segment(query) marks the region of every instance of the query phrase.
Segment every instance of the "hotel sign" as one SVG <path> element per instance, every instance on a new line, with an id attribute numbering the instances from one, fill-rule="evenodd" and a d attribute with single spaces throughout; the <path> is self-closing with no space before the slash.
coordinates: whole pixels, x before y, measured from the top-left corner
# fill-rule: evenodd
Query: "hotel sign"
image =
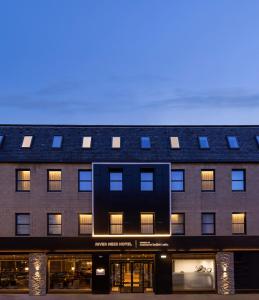
<path id="1" fill-rule="evenodd" d="M 143 248 L 159 248 L 164 247 L 162 248 L 169 247 L 169 243 L 167 242 L 161 241 L 141 240 L 123 241 L 124 240 L 120 241 L 95 241 L 94 246 L 97 248 Z"/>

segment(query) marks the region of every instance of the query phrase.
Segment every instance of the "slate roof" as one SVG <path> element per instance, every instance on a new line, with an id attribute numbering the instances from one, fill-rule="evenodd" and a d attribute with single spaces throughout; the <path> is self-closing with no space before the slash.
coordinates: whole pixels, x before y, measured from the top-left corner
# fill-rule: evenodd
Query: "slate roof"
<path id="1" fill-rule="evenodd" d="M 0 125 L 0 135 L 4 135 L 4 140 L 0 149 L 0 162 L 59 162 L 74 163 L 109 162 L 259 162 L 259 148 L 255 138 L 259 133 L 259 126 L 140 126 L 108 126 L 102 125 L 98 126 L 50 125 Z M 229 135 L 233 135 L 238 137 L 240 149 L 229 149 L 226 138 Z M 22 141 L 24 135 L 34 135 L 32 146 L 29 150 L 21 148 Z M 52 140 L 54 135 L 63 135 L 63 144 L 61 149 L 52 149 Z M 141 149 L 140 144 L 140 136 L 149 136 L 151 139 L 151 149 Z M 199 149 L 198 136 L 207 136 L 209 140 L 210 149 Z M 169 140 L 170 136 L 178 136 L 180 141 L 181 149 L 175 150 L 171 149 Z M 121 136 L 121 149 L 111 149 L 111 140 L 112 136 Z M 85 136 L 92 136 L 92 149 L 82 149 L 82 138 Z"/>

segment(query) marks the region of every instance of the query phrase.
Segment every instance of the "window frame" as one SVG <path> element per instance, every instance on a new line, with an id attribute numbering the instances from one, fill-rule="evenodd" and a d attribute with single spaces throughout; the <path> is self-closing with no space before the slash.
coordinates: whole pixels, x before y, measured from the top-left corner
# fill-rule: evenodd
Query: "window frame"
<path id="1" fill-rule="evenodd" d="M 155 234 L 155 213 L 153 212 L 140 212 L 140 233 L 144 235 L 150 235 L 148 234 L 152 235 Z M 142 223 L 141 220 L 142 215 L 152 215 L 152 222 L 153 220 L 152 225 L 152 233 L 148 233 L 142 232 L 142 225 L 150 225 L 152 224 L 146 223 Z"/>
<path id="2" fill-rule="evenodd" d="M 216 173 L 215 169 L 201 169 L 200 171 L 201 187 L 201 192 L 215 192 L 216 190 Z M 202 172 L 205 171 L 212 171 L 213 173 L 213 180 L 203 180 L 202 177 Z M 202 187 L 202 183 L 205 182 L 213 182 L 213 189 L 209 190 L 204 190 Z"/>
<path id="3" fill-rule="evenodd" d="M 52 139 L 51 149 L 62 149 L 63 145 L 63 141 L 64 139 L 63 135 L 54 135 L 53 134 Z M 60 146 L 58 147 L 55 146 L 54 148 L 53 144 L 54 144 L 55 137 L 61 137 Z"/>
<path id="4" fill-rule="evenodd" d="M 62 192 L 62 169 L 47 169 L 47 192 Z M 60 171 L 61 173 L 61 180 L 49 180 L 49 172 L 51 171 Z M 50 190 L 50 186 L 49 182 L 51 181 L 56 181 L 54 182 L 60 181 L 61 183 L 61 189 L 59 190 Z"/>
<path id="5" fill-rule="evenodd" d="M 24 169 L 18 168 L 20 169 L 15 169 L 15 191 L 18 192 L 30 192 L 31 190 L 31 170 L 28 168 Z M 18 178 L 18 173 L 21 171 L 29 171 L 30 173 L 30 180 L 20 180 Z M 29 181 L 30 183 L 30 189 L 28 190 L 22 190 L 18 189 L 18 183 L 20 182 L 24 182 L 24 181 L 28 182 Z"/>
<path id="6" fill-rule="evenodd" d="M 232 169 L 231 172 L 231 191 L 234 192 L 246 192 L 246 169 Z M 233 171 L 242 171 L 243 173 L 243 183 L 244 189 L 240 190 L 233 190 L 233 186 L 232 185 L 233 181 L 237 182 L 241 182 L 241 180 L 233 180 Z"/>
<path id="7" fill-rule="evenodd" d="M 155 183 L 154 179 L 155 175 L 154 169 L 150 169 L 146 168 L 148 169 L 143 168 L 145 169 L 140 169 L 140 191 L 143 192 L 153 192 L 155 189 L 155 184 L 154 181 Z M 150 180 L 142 180 L 141 178 L 142 173 L 152 173 L 152 181 Z M 142 187 L 142 183 L 145 182 L 143 183 L 148 182 L 148 183 L 152 182 L 152 190 L 143 190 Z"/>
<path id="8" fill-rule="evenodd" d="M 15 213 L 15 235 L 18 236 L 30 236 L 31 234 L 31 215 L 30 213 Z M 18 221 L 18 216 L 21 215 L 28 215 L 29 217 L 29 223 L 27 224 L 18 224 L 17 219 Z M 29 226 L 29 231 L 30 233 L 26 234 L 20 234 L 18 233 L 18 229 L 19 225 L 24 225 Z"/>
<path id="9" fill-rule="evenodd" d="M 92 213 L 78 213 L 78 235 L 81 236 L 90 236 L 92 235 L 93 225 L 93 217 Z M 80 221 L 80 215 L 90 215 L 91 217 L 91 223 L 83 223 L 81 224 Z M 81 225 L 86 225 L 91 225 L 91 233 L 81 233 Z"/>
<path id="10" fill-rule="evenodd" d="M 235 135 L 228 135 L 226 136 L 228 148 L 232 150 L 236 150 L 240 149 L 240 145 L 238 137 Z M 237 147 L 232 147 L 230 142 L 230 138 L 231 138 L 234 137 L 236 139 Z"/>
<path id="11" fill-rule="evenodd" d="M 171 183 L 170 181 L 171 185 L 170 188 L 171 192 L 185 192 L 185 169 L 171 169 L 171 173 L 170 175 Z M 173 171 L 178 172 L 182 172 L 183 174 L 183 179 L 182 181 L 180 180 L 174 180 L 174 182 L 179 182 L 183 182 L 183 189 L 181 190 L 173 190 L 172 187 L 172 183 L 173 181 L 172 176 L 172 172 L 175 172 Z"/>
<path id="12" fill-rule="evenodd" d="M 112 192 L 122 192 L 123 190 L 123 169 L 109 169 L 109 173 L 108 171 L 109 177 L 109 191 Z M 121 173 L 121 180 L 111 180 L 111 173 Z M 111 183 L 113 182 L 120 182 L 121 184 L 121 189 L 117 190 L 119 189 L 111 189 Z"/>
<path id="13" fill-rule="evenodd" d="M 206 236 L 207 235 L 216 235 L 216 213 L 214 212 L 202 212 L 201 215 L 201 234 Z M 213 233 L 204 233 L 203 229 L 203 225 L 210 225 L 213 224 Z M 203 216 L 206 215 L 212 215 L 213 217 L 213 223 L 204 223 L 203 220 Z"/>
<path id="14" fill-rule="evenodd" d="M 185 235 L 185 229 L 186 225 L 185 214 L 184 212 L 172 212 L 170 215 L 170 220 L 171 234 L 172 236 L 177 235 L 177 236 L 180 235 Z M 183 217 L 183 223 L 172 223 L 172 215 L 182 215 Z M 183 233 L 173 233 L 173 225 L 182 225 L 183 229 Z"/>
<path id="15" fill-rule="evenodd" d="M 31 149 L 34 141 L 34 136 L 32 135 L 24 135 L 22 140 L 21 147 L 23 149 Z M 30 146 L 28 147 L 24 147 L 23 145 L 25 138 L 28 138 L 26 137 L 31 137 Z"/>
<path id="16" fill-rule="evenodd" d="M 78 169 L 78 192 L 92 192 L 93 188 L 93 173 L 91 169 Z M 86 171 L 91 172 L 91 179 L 90 181 L 88 180 L 80 180 L 80 172 L 85 172 L 83 171 L 88 172 Z M 80 190 L 80 182 L 87 182 L 91 182 L 91 189 L 89 190 Z"/>
<path id="17" fill-rule="evenodd" d="M 199 149 L 204 150 L 209 150 L 210 148 L 210 146 L 208 136 L 204 136 L 204 135 L 202 136 L 198 136 Z M 207 146 L 206 147 L 202 146 L 202 139 L 206 139 Z"/>
<path id="18" fill-rule="evenodd" d="M 246 235 L 247 233 L 247 213 L 245 212 L 232 212 L 231 215 L 231 221 L 232 235 Z M 233 214 L 244 214 L 244 223 L 233 223 Z M 242 233 L 234 233 L 233 230 L 233 224 L 243 224 L 244 226 L 244 232 Z"/>
<path id="19" fill-rule="evenodd" d="M 150 136 L 141 136 L 140 139 L 140 145 L 141 149 L 146 150 L 152 149 L 151 148 L 151 140 Z M 148 146 L 146 146 L 143 144 L 146 139 L 148 142 Z"/>
<path id="20" fill-rule="evenodd" d="M 124 233 L 124 213 L 122 212 L 109 212 L 109 234 L 112 235 L 123 235 Z M 121 215 L 122 217 L 122 222 L 121 224 L 117 223 L 119 224 L 111 224 L 111 216 L 114 215 Z M 122 229 L 121 233 L 112 233 L 111 227 L 114 225 L 121 225 Z"/>
<path id="21" fill-rule="evenodd" d="M 55 212 L 53 213 L 47 213 L 47 235 L 50 236 L 62 236 L 62 213 Z M 49 216 L 52 215 L 61 215 L 61 223 L 59 224 L 50 224 L 49 221 Z M 59 234 L 56 234 L 50 233 L 49 228 L 50 225 L 60 225 L 60 227 L 61 229 Z"/>

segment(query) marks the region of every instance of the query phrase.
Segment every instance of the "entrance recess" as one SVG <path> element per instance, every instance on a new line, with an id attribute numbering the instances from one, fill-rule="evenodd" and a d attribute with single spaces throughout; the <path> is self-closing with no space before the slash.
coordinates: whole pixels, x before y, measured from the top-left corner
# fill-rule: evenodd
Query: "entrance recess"
<path id="1" fill-rule="evenodd" d="M 148 259 L 146 258 L 142 259 L 137 257 L 131 256 L 127 257 L 126 255 L 118 259 L 111 260 L 111 283 L 113 292 L 130 293 L 134 293 L 153 292 L 153 259 Z"/>

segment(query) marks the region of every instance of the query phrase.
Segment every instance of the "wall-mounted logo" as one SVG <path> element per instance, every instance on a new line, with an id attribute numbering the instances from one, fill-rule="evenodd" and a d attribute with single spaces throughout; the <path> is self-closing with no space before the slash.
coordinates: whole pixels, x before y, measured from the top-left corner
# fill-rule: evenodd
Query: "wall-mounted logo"
<path id="1" fill-rule="evenodd" d="M 96 275 L 99 276 L 104 276 L 105 274 L 105 268 L 102 268 L 100 267 L 96 269 Z"/>

